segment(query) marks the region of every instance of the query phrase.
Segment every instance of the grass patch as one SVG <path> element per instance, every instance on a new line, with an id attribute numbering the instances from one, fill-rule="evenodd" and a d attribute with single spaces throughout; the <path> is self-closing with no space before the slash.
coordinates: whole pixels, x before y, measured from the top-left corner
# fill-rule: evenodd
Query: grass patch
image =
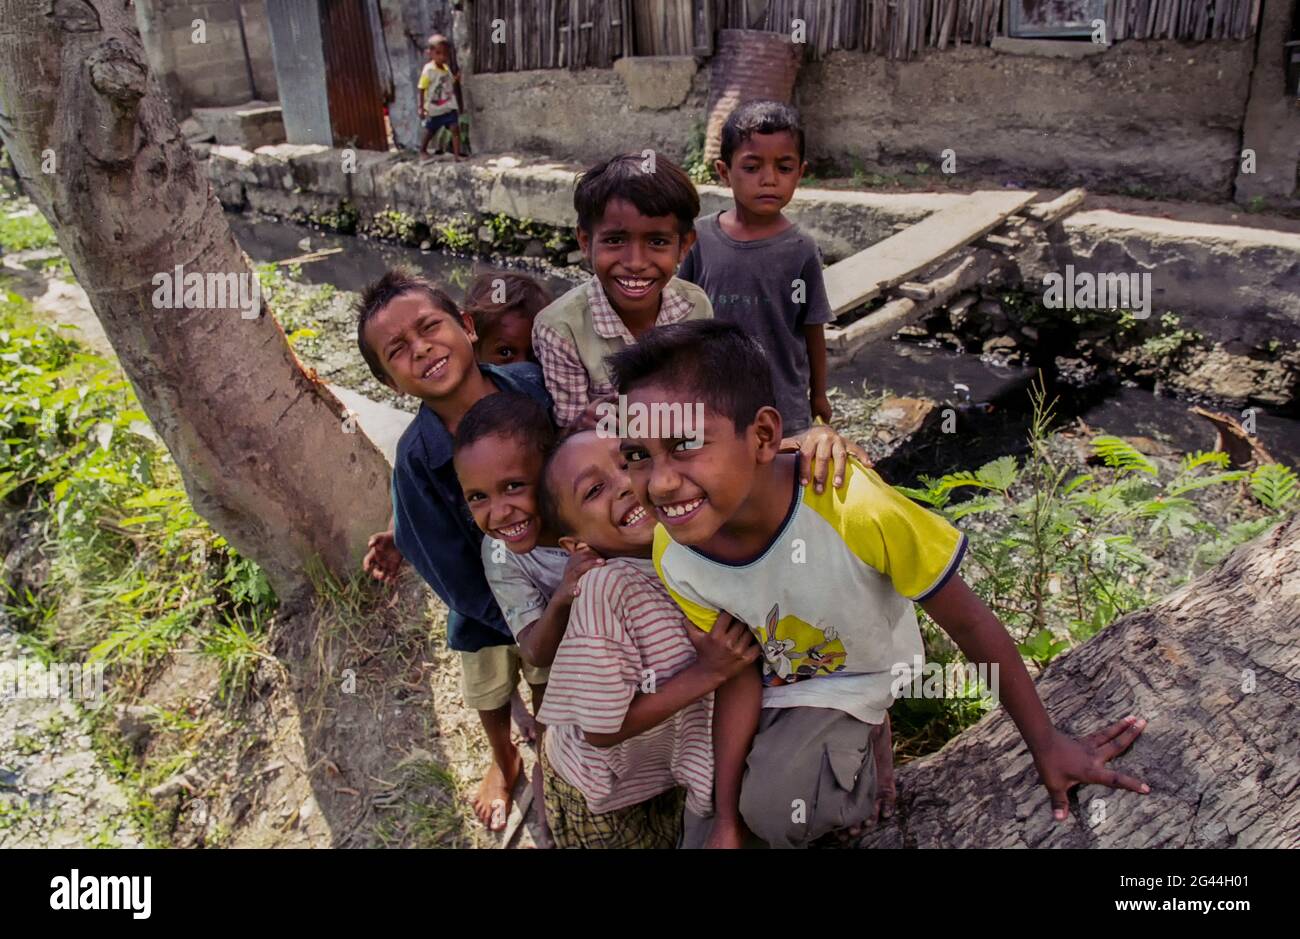
<path id="1" fill-rule="evenodd" d="M 99 752 L 134 795 L 133 814 L 150 845 L 166 846 L 175 811 L 153 805 L 147 791 L 190 765 L 204 726 L 191 715 L 160 717 L 169 744 L 143 760 L 118 735 L 111 704 L 132 702 L 176 654 L 196 652 L 217 661 L 222 702 L 229 707 L 242 701 L 258 668 L 269 659 L 265 625 L 276 612 L 277 600 L 261 569 L 237 553 L 193 511 L 175 466 L 115 363 L 88 352 L 64 330 L 38 322 L 21 296 L 0 292 L 0 495 L 10 519 L 28 520 L 21 542 L 28 558 L 4 585 L 4 613 L 17 630 L 25 652 L 48 662 L 103 662 L 109 686 L 109 705 L 92 714 L 92 732 Z"/>
<path id="2" fill-rule="evenodd" d="M 41 213 L 26 199 L 0 201 L 0 247 L 6 252 L 16 252 L 59 246 L 52 228 Z"/>

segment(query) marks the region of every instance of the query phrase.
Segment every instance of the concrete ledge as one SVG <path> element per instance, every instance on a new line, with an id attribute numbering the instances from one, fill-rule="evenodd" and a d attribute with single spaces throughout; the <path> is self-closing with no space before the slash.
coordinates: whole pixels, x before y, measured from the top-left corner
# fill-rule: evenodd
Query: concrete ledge
<path id="1" fill-rule="evenodd" d="M 1300 234 L 1239 226 L 1196 223 L 1101 210 L 1078 213 L 1063 220 L 1065 240 L 1040 257 L 1038 266 L 1022 261 L 1021 271 L 1038 285 L 1049 264 L 1057 271 L 1072 263 L 1077 270 L 1100 272 L 1151 272 L 1156 316 L 1166 310 L 1191 315 L 1186 324 L 1218 340 L 1249 349 L 1273 340 L 1294 341 L 1300 322 Z"/>
<path id="2" fill-rule="evenodd" d="M 1015 256 L 1026 289 L 1037 290 L 1044 274 L 1072 264 L 1079 273 L 1151 272 L 1157 313 L 1172 309 L 1208 338 L 1252 347 L 1275 340 L 1291 343 L 1300 331 L 1300 235 L 1240 226 L 1193 223 L 1107 211 L 1088 211 L 1066 218 L 1057 236 L 1027 246 Z M 225 146 L 213 146 L 206 168 L 218 197 L 230 208 L 250 208 L 284 216 L 303 211 L 315 214 L 334 212 L 345 200 L 356 210 L 363 224 L 381 211 L 398 210 L 422 220 L 444 220 L 464 214 L 499 213 L 561 227 L 573 226 L 572 193 L 578 167 L 548 160 L 501 157 L 457 163 L 419 163 L 409 155 L 357 152 L 352 173 L 344 170 L 343 151 L 317 146 L 280 145 L 249 151 Z M 787 212 L 816 239 L 828 263 L 857 252 L 965 197 L 959 193 L 878 193 L 799 188 Z M 715 212 L 732 204 L 729 191 L 719 186 L 701 186 L 702 212 Z"/>
<path id="3" fill-rule="evenodd" d="M 232 146 L 253 150 L 263 146 L 281 143 L 285 140 L 285 133 L 280 105 L 269 105 L 262 102 L 251 102 L 244 105 L 230 107 L 194 108 L 191 117 L 214 137 L 217 144 Z"/>

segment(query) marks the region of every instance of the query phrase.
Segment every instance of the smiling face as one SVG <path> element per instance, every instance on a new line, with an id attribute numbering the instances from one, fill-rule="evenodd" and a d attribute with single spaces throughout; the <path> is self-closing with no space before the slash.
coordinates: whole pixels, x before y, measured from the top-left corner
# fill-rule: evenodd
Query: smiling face
<path id="1" fill-rule="evenodd" d="M 523 554 L 533 550 L 541 540 L 555 541 L 545 537 L 538 507 L 537 493 L 544 457 L 537 448 L 514 436 L 489 435 L 456 450 L 454 466 L 466 500 L 477 525 L 487 536 L 500 540 L 514 553 Z"/>
<path id="2" fill-rule="evenodd" d="M 747 211 L 757 216 L 770 216 L 778 214 L 791 200 L 798 184 L 808 165 L 799 158 L 797 135 L 788 130 L 770 134 L 754 133 L 740 143 L 733 154 L 730 166 L 720 160 L 716 164 L 721 180 L 731 187 L 735 201 Z"/>
<path id="3" fill-rule="evenodd" d="M 589 233 L 579 227 L 578 238 L 580 248 L 589 259 L 594 272 L 615 310 L 625 318 L 644 324 L 652 324 L 658 314 L 661 293 L 694 243 L 694 231 L 682 236 L 676 216 L 649 217 L 642 214 L 631 201 L 613 197 L 606 205 L 603 215 Z"/>
<path id="4" fill-rule="evenodd" d="M 477 367 L 474 356 L 475 335 L 472 320 L 467 314 L 456 315 L 437 304 L 425 292 L 412 290 L 402 294 L 377 311 L 366 324 L 364 330 L 365 342 L 376 355 L 387 377 L 387 384 L 395 390 L 428 401 L 444 398 L 461 385 L 469 370 Z"/>
<path id="5" fill-rule="evenodd" d="M 620 450 L 627 463 L 632 485 L 641 503 L 652 509 L 656 520 L 664 525 L 675 542 L 705 548 L 726 523 L 736 517 L 752 492 L 759 467 L 775 458 L 781 436 L 780 417 L 774 408 L 762 407 L 749 427 L 738 430 L 732 420 L 705 407 L 702 442 L 685 438 L 627 437 L 620 442 Z M 629 412 L 636 404 L 679 403 L 684 407 L 693 406 L 690 393 L 662 385 L 648 384 L 633 388 L 627 395 Z"/>
<path id="6" fill-rule="evenodd" d="M 556 452 L 548 469 L 548 484 L 566 530 L 561 543 L 582 542 L 604 557 L 630 556 L 649 557 L 653 541 L 654 521 L 639 503 L 614 439 L 603 438 L 592 430 L 567 438 Z"/>
<path id="7" fill-rule="evenodd" d="M 533 318 L 517 310 L 507 310 L 495 318 L 489 325 L 485 325 L 477 344 L 479 362 L 502 365 L 535 360 L 531 340 Z"/>

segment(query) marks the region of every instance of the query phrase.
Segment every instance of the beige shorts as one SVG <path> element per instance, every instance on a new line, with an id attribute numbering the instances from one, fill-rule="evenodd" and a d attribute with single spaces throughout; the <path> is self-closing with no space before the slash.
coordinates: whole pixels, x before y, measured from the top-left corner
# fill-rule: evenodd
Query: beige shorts
<path id="1" fill-rule="evenodd" d="M 521 671 L 528 685 L 543 685 L 548 681 L 549 669 L 533 667 L 521 659 L 517 644 L 490 646 L 476 652 L 461 652 L 463 701 L 468 708 L 476 710 L 495 710 L 508 704 L 512 693 L 517 686 Z"/>
<path id="2" fill-rule="evenodd" d="M 876 780 L 874 744 L 884 724 L 867 724 L 839 710 L 812 707 L 762 708 L 758 730 L 747 759 L 740 798 L 740 813 L 750 831 L 771 847 L 805 847 L 824 834 L 860 824 L 875 812 Z"/>

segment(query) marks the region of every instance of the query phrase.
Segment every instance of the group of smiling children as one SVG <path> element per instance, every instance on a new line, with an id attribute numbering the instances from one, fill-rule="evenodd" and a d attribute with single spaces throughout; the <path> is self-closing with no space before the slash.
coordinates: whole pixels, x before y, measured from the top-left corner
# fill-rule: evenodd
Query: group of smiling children
<path id="1" fill-rule="evenodd" d="M 662 157 L 618 156 L 585 172 L 575 191 L 578 240 L 595 276 L 554 301 L 522 275 L 488 274 L 470 289 L 464 312 L 434 284 L 397 270 L 368 288 L 360 304 L 357 342 L 377 378 L 424 403 L 398 446 L 392 486 L 393 528 L 373 537 L 364 565 L 375 578 L 389 581 L 407 559 L 448 606 L 448 644 L 461 653 L 465 702 L 480 714 L 494 760 L 474 798 L 477 816 L 492 829 L 502 828 L 523 763 L 509 729 L 519 675 L 529 684 L 541 737 L 534 783 L 542 797 L 550 839 L 559 847 L 677 847 L 694 831 L 707 846 L 806 846 L 826 836 L 856 832 L 890 810 L 894 789 L 887 715 L 900 670 L 924 653 L 913 604 L 919 603 L 973 662 L 997 663 L 1000 697 L 1027 742 L 1058 819 L 1066 816 L 1068 788 L 1089 781 L 1146 792 L 1146 786 L 1103 765 L 1139 735 L 1145 723 L 1130 717 L 1081 742 L 1053 728 L 1011 637 L 956 573 L 967 542 L 954 527 L 885 484 L 858 449 L 831 430 L 823 324 L 831 319 L 816 244 L 782 214 L 806 168 L 799 117 L 789 106 L 760 101 L 738 107 L 725 125 L 717 171 L 734 193 L 734 207 L 697 222 L 699 197 L 685 173 Z M 621 413 L 701 414 L 701 427 L 628 424 L 612 435 L 601 420 L 616 395 Z"/>

